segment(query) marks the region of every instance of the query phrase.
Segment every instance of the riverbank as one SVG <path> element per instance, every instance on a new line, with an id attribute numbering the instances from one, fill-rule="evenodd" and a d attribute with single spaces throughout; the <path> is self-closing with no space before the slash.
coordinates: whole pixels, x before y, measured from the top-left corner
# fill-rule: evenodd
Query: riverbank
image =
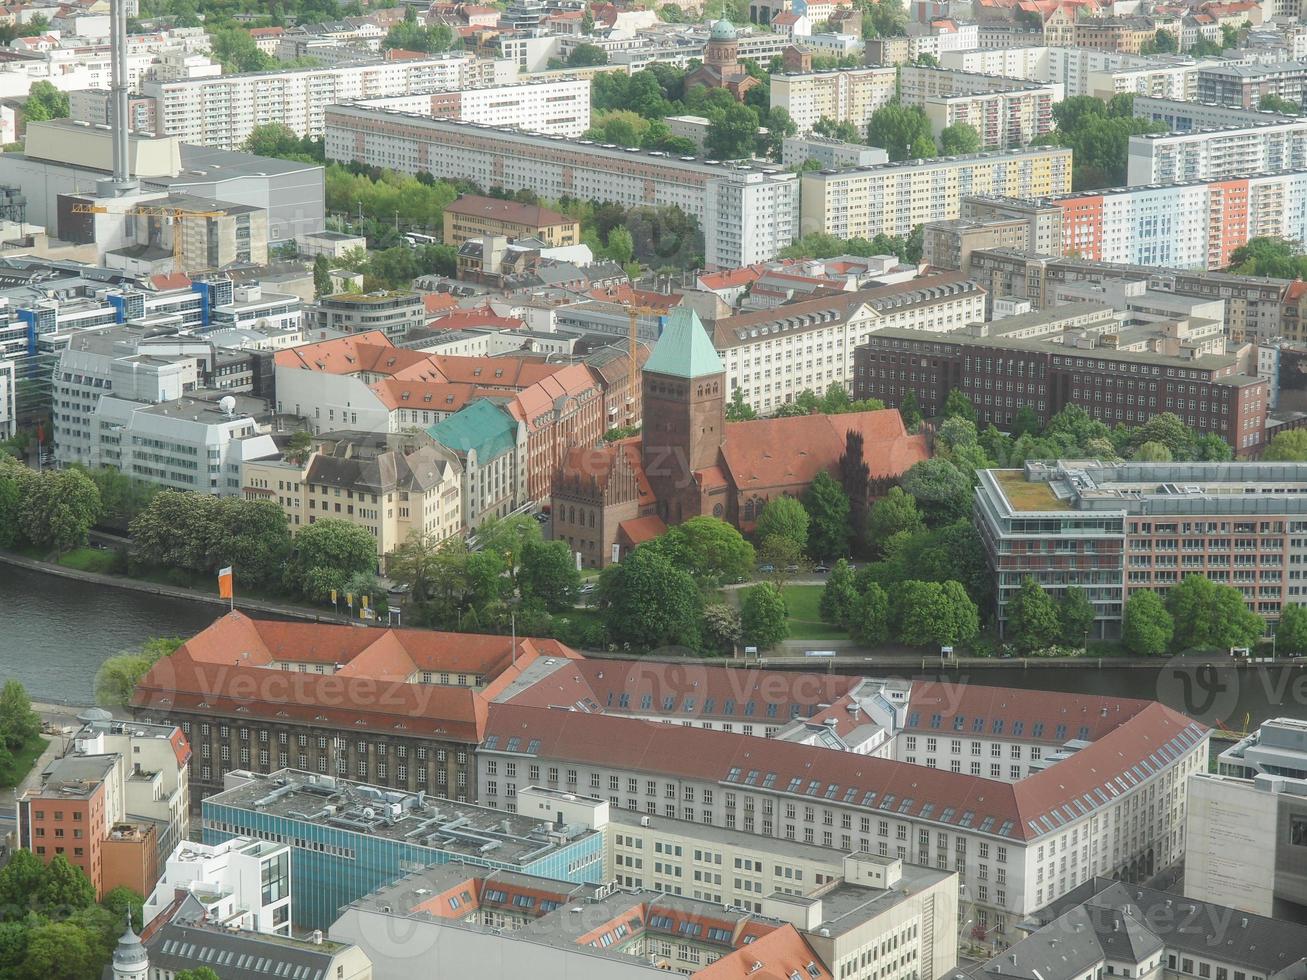
<path id="1" fill-rule="evenodd" d="M 218 607 L 227 607 L 229 602 L 213 593 L 184 587 L 165 585 L 121 576 L 105 574 L 26 557 L 5 551 L 0 551 L 0 563 L 51 576 L 173 599 L 201 602 Z M 348 618 L 333 613 L 293 604 L 238 596 L 235 606 L 243 611 L 265 613 L 282 617 L 316 622 L 341 624 L 349 622 Z"/>

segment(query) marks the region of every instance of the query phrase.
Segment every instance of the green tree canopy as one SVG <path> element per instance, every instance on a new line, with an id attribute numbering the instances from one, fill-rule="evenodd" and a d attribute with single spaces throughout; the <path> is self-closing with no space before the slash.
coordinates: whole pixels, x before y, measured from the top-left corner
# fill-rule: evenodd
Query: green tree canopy
<path id="1" fill-rule="evenodd" d="M 30 698 L 21 682 L 14 679 L 8 679 L 0 691 L 0 743 L 11 750 L 17 750 L 26 746 L 39 736 L 41 724 L 39 717 L 32 708 Z"/>
<path id="2" fill-rule="evenodd" d="M 27 99 L 23 102 L 23 114 L 28 122 L 42 121 L 68 117 L 70 113 L 68 95 L 58 89 L 50 82 L 43 80 L 37 80 L 29 87 Z"/>
<path id="3" fill-rule="evenodd" d="M 1084 589 L 1070 585 L 1065 589 L 1058 605 L 1058 616 L 1060 628 L 1060 641 L 1064 646 L 1073 647 L 1087 645 L 1087 639 L 1092 630 L 1095 617 L 1095 610 Z"/>
<path id="4" fill-rule="evenodd" d="M 756 522 L 755 531 L 757 538 L 764 542 L 773 535 L 789 539 L 801 550 L 807 546 L 810 518 L 800 501 L 787 495 L 781 495 L 768 501 Z"/>
<path id="5" fill-rule="evenodd" d="M 603 49 L 593 44 L 583 43 L 576 46 L 566 60 L 567 67 L 587 67 L 604 65 L 608 63 L 608 55 Z"/>
<path id="6" fill-rule="evenodd" d="M 687 572 L 674 566 L 666 557 L 655 549 L 638 547 L 619 564 L 609 566 L 600 576 L 598 595 L 608 633 L 614 642 L 642 650 L 675 645 L 697 648 L 699 641 L 699 619 L 703 606 L 701 594 L 693 577 Z"/>
<path id="7" fill-rule="evenodd" d="M 581 577 L 568 544 L 560 540 L 551 541 L 531 540 L 524 545 L 519 582 L 523 598 L 538 600 L 548 610 L 556 612 L 574 607 L 581 584 Z"/>
<path id="8" fill-rule="evenodd" d="M 889 599 L 884 589 L 878 583 L 870 582 L 860 595 L 852 615 L 851 630 L 853 637 L 862 643 L 873 646 L 880 645 L 888 639 L 890 626 Z"/>
<path id="9" fill-rule="evenodd" d="M 721 160 L 749 159 L 753 156 L 759 123 L 757 115 L 752 108 L 741 103 L 733 102 L 727 106 L 711 110 L 704 145 L 705 156 Z"/>
<path id="10" fill-rule="evenodd" d="M 1261 458 L 1266 461 L 1303 462 L 1307 460 L 1307 429 L 1291 429 L 1277 433 L 1269 442 Z"/>
<path id="11" fill-rule="evenodd" d="M 883 554 L 884 543 L 900 532 L 914 533 L 925 529 L 915 498 L 901 487 L 894 486 L 872 506 L 867 521 L 867 539 L 878 554 Z"/>
<path id="12" fill-rule="evenodd" d="M 917 158 L 930 158 L 936 156 L 938 151 L 933 137 L 930 123 L 922 109 L 891 102 L 876 110 L 868 123 L 867 144 L 884 148 L 891 162 Z"/>
<path id="13" fill-rule="evenodd" d="M 1307 606 L 1287 602 L 1282 607 L 1279 620 L 1275 632 L 1277 653 L 1300 655 L 1307 652 Z"/>
<path id="14" fill-rule="evenodd" d="M 98 519 L 101 511 L 100 495 L 96 485 L 84 471 L 72 468 L 61 470 L 45 470 L 23 480 L 25 495 L 20 506 L 19 517 L 24 537 L 38 547 L 64 552 L 85 543 L 90 529 Z"/>
<path id="15" fill-rule="evenodd" d="M 1188 575 L 1168 592 L 1165 603 L 1174 623 L 1173 643 L 1176 649 L 1252 647 L 1265 632 L 1265 624 L 1259 616 L 1247 607 L 1242 593 L 1234 587 L 1214 582 L 1200 575 Z"/>
<path id="16" fill-rule="evenodd" d="M 731 524 L 710 516 L 698 516 L 673 527 L 661 536 L 645 545 L 663 554 L 677 567 L 688 571 L 704 589 L 712 589 L 724 583 L 741 581 L 751 573 L 755 564 L 755 550 Z"/>
<path id="17" fill-rule="evenodd" d="M 292 550 L 286 565 L 284 582 L 289 590 L 318 601 L 327 599 L 332 589 L 341 589 L 354 574 L 361 571 L 375 571 L 377 565 L 376 542 L 370 533 L 362 526 L 339 520 L 325 519 L 303 527 L 294 537 Z"/>
<path id="18" fill-rule="evenodd" d="M 815 558 L 830 558 L 847 554 L 849 549 L 850 521 L 850 500 L 844 490 L 829 473 L 824 470 L 818 473 L 804 495 L 803 505 L 809 516 L 808 553 Z"/>
<path id="19" fill-rule="evenodd" d="M 764 582 L 745 591 L 741 606 L 741 630 L 743 642 L 764 649 L 771 649 L 788 636 L 788 614 L 785 600 L 781 591 L 775 584 Z"/>
<path id="20" fill-rule="evenodd" d="M 860 597 L 855 585 L 855 577 L 847 560 L 842 558 L 835 563 L 823 588 L 820 603 L 820 614 L 823 621 L 848 628 L 853 621 Z"/>
<path id="21" fill-rule="evenodd" d="M 1052 599 L 1034 579 L 1028 576 L 1024 580 L 1020 589 L 1006 603 L 1006 638 L 1022 652 L 1027 654 L 1045 649 L 1055 643 L 1059 636 L 1060 626 L 1057 608 Z"/>
<path id="22" fill-rule="evenodd" d="M 902 487 L 914 500 L 918 509 L 928 526 L 937 527 L 950 523 L 966 516 L 970 507 L 971 487 L 969 480 L 957 467 L 947 460 L 936 457 L 916 463 L 904 475 L 901 481 Z"/>
<path id="23" fill-rule="evenodd" d="M 947 156 L 973 154 L 981 151 L 983 145 L 978 131 L 968 123 L 957 123 L 942 129 L 939 139 L 940 154 Z"/>
<path id="24" fill-rule="evenodd" d="M 1133 593 L 1125 604 L 1122 631 L 1122 643 L 1128 651 L 1140 656 L 1157 656 L 1163 654 L 1171 645 L 1174 628 L 1172 617 L 1157 594 L 1150 591 L 1141 590 Z"/>
<path id="25" fill-rule="evenodd" d="M 952 581 L 942 583 L 908 580 L 899 584 L 890 594 L 893 624 L 899 640 L 907 645 L 918 646 L 958 645 L 972 640 L 979 632 L 978 614 L 975 605 L 958 582 Z"/>

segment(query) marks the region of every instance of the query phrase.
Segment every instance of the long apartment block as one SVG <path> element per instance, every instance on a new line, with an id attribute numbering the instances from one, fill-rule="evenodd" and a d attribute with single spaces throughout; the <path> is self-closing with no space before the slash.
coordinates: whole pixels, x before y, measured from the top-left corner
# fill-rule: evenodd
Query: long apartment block
<path id="1" fill-rule="evenodd" d="M 352 100 L 462 89 L 507 80 L 508 62 L 481 61 L 461 55 L 441 55 L 423 59 L 360 63 L 308 69 L 285 70 L 176 81 L 147 81 L 142 84 L 142 95 L 154 99 L 154 115 L 161 134 L 177 136 L 187 143 L 231 149 L 238 148 L 256 126 L 282 122 L 300 136 L 320 137 L 323 132 L 323 113 L 327 106 Z"/>
<path id="2" fill-rule="evenodd" d="M 1132 186 L 1218 179 L 1242 175 L 1307 168 L 1307 120 L 1297 118 L 1186 132 L 1147 134 L 1129 137 L 1127 183 Z"/>
<path id="3" fill-rule="evenodd" d="M 705 238 L 705 264 L 712 268 L 736 268 L 772 258 L 797 237 L 798 183 L 794 173 L 777 168 L 734 165 L 567 138 L 471 124 L 354 105 L 335 105 L 326 110 L 326 156 L 332 160 L 363 163 L 413 174 L 424 171 L 449 179 L 467 179 L 485 187 L 497 186 L 510 191 L 529 190 L 553 200 L 566 196 L 627 206 L 675 206 L 699 220 Z"/>
<path id="4" fill-rule="evenodd" d="M 791 115 L 801 135 L 806 134 L 823 118 L 851 123 L 863 132 L 874 111 L 895 98 L 896 84 L 896 70 L 893 66 L 877 67 L 796 73 L 774 73 L 771 78 L 771 105 L 785 108 Z"/>
<path id="5" fill-rule="evenodd" d="M 1096 261 L 1200 270 L 1220 270 L 1230 265 L 1234 251 L 1255 237 L 1276 237 L 1294 241 L 1307 240 L 1307 170 L 1158 186 L 1143 186 L 1074 194 L 1050 200 L 1062 210 L 1062 253 Z"/>
<path id="6" fill-rule="evenodd" d="M 365 101 L 364 105 L 481 124 L 515 128 L 552 135 L 578 137 L 591 127 L 590 79 L 581 78 L 563 78 L 552 80 L 539 80 L 487 87 L 393 96 Z"/>
<path id="7" fill-rule="evenodd" d="M 1071 192 L 1072 151 L 1061 147 L 1036 147 L 926 160 L 913 160 L 843 171 L 814 171 L 801 176 L 801 229 L 803 233 L 823 232 L 843 238 L 860 237 L 873 238 L 876 234 L 908 235 L 917 224 L 960 218 L 962 196 L 973 195 L 1025 198 L 1055 196 Z"/>

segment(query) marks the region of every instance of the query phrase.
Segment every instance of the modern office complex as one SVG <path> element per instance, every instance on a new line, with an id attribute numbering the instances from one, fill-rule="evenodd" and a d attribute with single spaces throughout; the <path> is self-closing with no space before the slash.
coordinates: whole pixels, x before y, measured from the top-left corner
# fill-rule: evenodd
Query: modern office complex
<path id="1" fill-rule="evenodd" d="M 1006 617 L 1006 605 L 1028 576 L 1055 595 L 1072 586 L 1083 588 L 1096 609 L 1093 637 L 1119 637 L 1123 606 L 1133 592 L 1143 589 L 1164 593 L 1191 573 L 1240 590 L 1249 608 L 1273 623 L 1285 603 L 1300 603 L 1302 584 L 1297 578 L 1303 530 L 1307 530 L 1307 465 L 1266 463 L 1114 463 L 1063 461 L 1055 463 L 1028 462 L 1023 470 L 981 471 L 974 512 L 997 583 L 996 610 L 1001 629 Z"/>
<path id="2" fill-rule="evenodd" d="M 845 171 L 808 172 L 801 176 L 801 229 L 804 234 L 822 232 L 844 238 L 857 237 L 874 238 L 877 234 L 908 235 L 918 224 L 960 217 L 962 196 L 971 195 L 1037 198 L 1069 193 L 1071 184 L 1071 150 L 1057 146 L 885 164 Z"/>
<path id="3" fill-rule="evenodd" d="M 1267 719 L 1257 730 L 1221 752 L 1217 758 L 1216 770 L 1219 774 L 1249 779 L 1261 774 L 1307 779 L 1307 722 L 1287 717 Z M 1294 597 L 1300 592 L 1291 592 Z"/>
<path id="4" fill-rule="evenodd" d="M 282 122 L 300 136 L 322 136 L 324 109 L 333 104 L 355 100 L 447 90 L 454 91 L 504 79 L 497 76 L 507 71 L 507 63 L 481 62 L 464 55 L 439 55 L 422 59 L 356 63 L 326 67 L 243 74 L 176 81 L 145 81 L 141 92 L 155 102 L 154 112 L 159 134 L 177 136 L 188 143 L 231 149 L 237 148 L 257 125 Z"/>
<path id="5" fill-rule="evenodd" d="M 798 182 L 794 173 L 773 168 L 737 166 L 582 141 L 567 142 L 564 138 L 382 111 L 355 105 L 335 105 L 326 111 L 327 158 L 384 167 L 411 174 L 423 171 L 513 191 L 530 190 L 550 200 L 566 196 L 633 207 L 675 205 L 699 220 L 704 233 L 706 262 L 709 267 L 736 268 L 773 257 L 798 236 Z"/>
<path id="6" fill-rule="evenodd" d="M 202 800 L 204 844 L 214 845 L 236 836 L 292 845 L 290 872 L 296 891 L 291 913 L 296 929 L 327 929 L 340 908 L 414 870 L 455 860 L 576 883 L 600 881 L 604 868 L 604 833 L 582 826 L 551 823 L 451 801 L 303 771 L 281 770 L 267 775 L 235 770 L 225 776 L 223 790 Z"/>
<path id="7" fill-rule="evenodd" d="M 896 87 L 896 68 L 889 66 L 795 73 L 774 73 L 771 80 L 771 105 L 785 108 L 794 120 L 800 135 L 806 135 L 823 117 L 836 122 L 849 122 L 863 132 L 873 113 L 894 98 Z"/>
<path id="8" fill-rule="evenodd" d="M 1245 175 L 1307 168 L 1307 120 L 1288 119 L 1283 121 L 1266 121 L 1256 124 L 1183 132 L 1145 134 L 1130 137 L 1127 170 L 1127 183 L 1131 186 L 1213 180 Z"/>
<path id="9" fill-rule="evenodd" d="M 1143 186 L 1084 192 L 1050 199 L 1049 203 L 1063 209 L 1061 253 L 1095 261 L 1198 270 L 1219 270 L 1230 266 L 1234 251 L 1255 237 L 1277 237 L 1292 241 L 1307 240 L 1307 170 L 1301 170 L 1177 183 L 1162 181 Z"/>
<path id="10" fill-rule="evenodd" d="M 217 844 L 204 844 L 185 840 L 167 855 L 158 881 L 145 899 L 142 911 L 143 926 L 148 926 L 157 917 L 167 912 L 181 892 L 197 903 L 212 920 L 224 922 L 228 927 L 287 936 L 291 934 L 292 881 L 290 874 L 291 847 L 287 844 L 241 837 L 230 837 Z"/>

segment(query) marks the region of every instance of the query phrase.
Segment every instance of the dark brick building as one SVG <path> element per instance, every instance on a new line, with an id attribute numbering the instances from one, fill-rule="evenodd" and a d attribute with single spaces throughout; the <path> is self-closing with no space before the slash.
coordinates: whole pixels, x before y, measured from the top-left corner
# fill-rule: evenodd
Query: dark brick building
<path id="1" fill-rule="evenodd" d="M 976 407 L 979 425 L 1008 429 L 1021 407 L 1031 407 L 1043 421 L 1072 403 L 1106 424 L 1138 425 L 1163 412 L 1173 412 L 1200 434 L 1215 433 L 1227 441 L 1239 455 L 1255 454 L 1263 443 L 1270 388 L 1265 380 L 1240 373 L 1234 357 L 1218 356 L 1190 359 L 1106 348 L 1078 348 L 1039 340 L 928 334 L 905 330 L 883 330 L 855 351 L 853 398 L 878 398 L 896 408 L 911 390 L 925 415 L 938 415 L 951 388 L 964 392 Z"/>

